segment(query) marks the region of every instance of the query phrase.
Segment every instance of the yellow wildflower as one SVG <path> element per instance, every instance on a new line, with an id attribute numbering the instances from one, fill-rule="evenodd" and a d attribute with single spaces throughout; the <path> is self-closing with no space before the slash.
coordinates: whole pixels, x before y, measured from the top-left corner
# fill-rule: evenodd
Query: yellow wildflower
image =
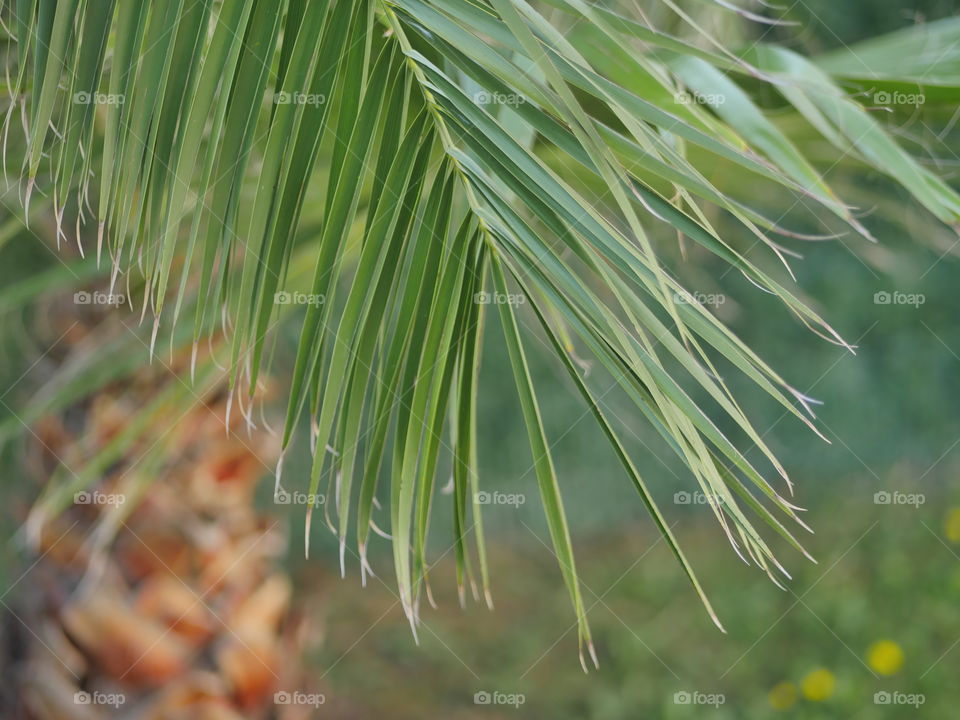
<path id="1" fill-rule="evenodd" d="M 824 701 L 828 699 L 832 696 L 835 685 L 835 677 L 830 671 L 824 668 L 819 668 L 812 671 L 805 676 L 802 681 L 801 686 L 803 694 L 807 699 L 818 702 Z"/>
<path id="2" fill-rule="evenodd" d="M 881 640 L 872 644 L 867 650 L 867 662 L 874 671 L 882 675 L 893 675 L 900 670 L 904 662 L 904 654 L 900 646 L 892 640 Z"/>
<path id="3" fill-rule="evenodd" d="M 944 525 L 944 531 L 948 540 L 954 543 L 960 543 L 960 507 L 953 507 L 948 513 Z"/>
<path id="4" fill-rule="evenodd" d="M 796 686 L 791 682 L 781 682 L 771 689 L 768 695 L 770 705 L 777 710 L 785 710 L 790 708 L 796 703 L 799 694 Z"/>

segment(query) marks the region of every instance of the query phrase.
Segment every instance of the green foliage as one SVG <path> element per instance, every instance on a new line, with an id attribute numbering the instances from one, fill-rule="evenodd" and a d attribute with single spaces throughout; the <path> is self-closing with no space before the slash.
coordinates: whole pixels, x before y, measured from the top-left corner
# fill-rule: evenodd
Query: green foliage
<path id="1" fill-rule="evenodd" d="M 870 500 L 877 482 L 865 473 L 845 483 L 852 491 L 811 508 L 823 529 L 812 542 L 821 564 L 800 566 L 790 591 L 782 592 L 743 566 L 727 562 L 727 549 L 717 544 L 706 526 L 685 525 L 687 545 L 704 566 L 702 575 L 730 633 L 724 635 L 704 633 L 702 623 L 690 622 L 696 602 L 683 588 L 669 553 L 653 534 L 626 530 L 598 534 L 580 547 L 585 597 L 603 670 L 587 678 L 572 669 L 560 643 L 567 607 L 543 563 L 549 551 L 522 526 L 505 536 L 510 542 L 491 552 L 491 561 L 499 568 L 497 613 L 460 612 L 452 598 L 438 593 L 439 610 L 429 617 L 422 651 L 412 658 L 404 651 L 405 629 L 400 619 L 379 619 L 377 630 L 353 648 L 356 638 L 387 612 L 395 596 L 380 584 L 364 591 L 325 592 L 326 578 L 317 580 L 317 595 L 332 604 L 330 615 L 338 618 L 316 660 L 330 685 L 331 701 L 340 699 L 358 714 L 398 717 L 510 718 L 515 716 L 605 720 L 634 716 L 683 720 L 689 718 L 838 720 L 859 716 L 888 720 L 948 715 L 959 697 L 952 679 L 955 634 L 943 632 L 960 596 L 960 568 L 956 556 L 958 534 L 949 540 L 946 525 L 952 516 L 955 534 L 960 512 L 949 494 L 928 495 L 923 507 L 874 506 Z M 875 642 L 892 641 L 903 650 L 902 667 L 880 666 L 870 654 Z M 473 706 L 473 694 L 481 690 L 523 695 L 523 705 Z M 829 697 L 807 696 L 803 682 L 818 670 L 827 670 L 836 681 Z M 700 704 L 676 702 L 675 693 L 700 693 Z M 899 693 L 900 703 L 876 701 L 876 693 Z M 903 487 L 904 478 L 889 476 L 880 485 Z M 923 696 L 920 708 L 904 703 L 908 696 Z M 704 704 L 710 695 L 723 698 L 717 706 Z M 940 475 L 947 477 L 957 469 L 944 466 Z M 336 663 L 348 649 L 350 661 Z"/>
<path id="2" fill-rule="evenodd" d="M 578 619 L 581 654 L 593 651 L 549 439 L 527 358 L 532 344 L 546 338 L 708 609 L 701 587 L 599 398 L 616 387 L 687 467 L 734 548 L 773 577 L 782 567 L 755 524 L 757 518 L 801 552 L 790 528 L 799 510 L 772 483 L 792 488 L 786 472 L 717 367 L 721 364 L 815 431 L 811 404 L 677 281 L 678 264 L 656 237 L 668 230 L 702 249 L 783 304 L 801 323 L 844 348 L 847 343 L 792 288 L 787 251 L 772 236 L 811 239 L 771 218 L 746 188 L 761 186 L 807 208 L 807 218 L 829 236 L 843 228 L 873 239 L 806 149 L 811 131 L 844 157 L 887 174 L 943 224 L 960 220 L 960 197 L 891 135 L 850 88 L 864 80 L 841 55 L 818 64 L 784 48 L 757 43 L 742 53 L 707 34 L 681 7 L 670 4 L 684 30 L 671 34 L 636 16 L 577 0 L 464 2 L 460 0 L 123 2 L 30 0 L 6 4 L 6 64 L 12 82 L 4 138 L 24 122 L 24 145 L 10 154 L 21 159 L 26 213 L 40 190 L 52 198 L 58 245 L 76 220 L 76 244 L 109 270 L 109 292 L 122 288 L 153 321 L 149 352 L 162 336 L 178 349 L 215 337 L 242 421 L 252 424 L 251 399 L 273 356 L 274 329 L 297 299 L 305 299 L 282 436 L 284 451 L 308 417 L 314 459 L 306 486 L 311 495 L 326 489 L 325 521 L 338 537 L 343 565 L 354 519 L 361 571 L 378 496 L 387 495 L 399 595 L 414 632 L 427 583 L 429 522 L 442 457 L 452 464 L 454 545 L 459 584 L 489 593 L 480 511 L 475 421 L 479 360 L 491 302 L 496 303 L 553 545 Z M 128 369 L 122 362 L 104 368 L 91 359 L 33 411 L 54 407 Z M 947 64 L 936 77 L 944 99 L 958 89 Z M 915 73 L 886 69 L 884 82 L 915 82 Z M 795 123 L 782 122 L 765 105 L 772 95 Z M 602 371 L 588 377 L 578 367 L 579 351 Z M 926 41 L 918 32 L 893 40 L 901 48 Z M 720 235 L 716 216 L 732 218 L 734 230 Z M 144 338 L 119 338 L 127 352 Z M 204 378 L 215 359 L 194 370 Z M 313 506 L 306 511 L 308 549 Z"/>

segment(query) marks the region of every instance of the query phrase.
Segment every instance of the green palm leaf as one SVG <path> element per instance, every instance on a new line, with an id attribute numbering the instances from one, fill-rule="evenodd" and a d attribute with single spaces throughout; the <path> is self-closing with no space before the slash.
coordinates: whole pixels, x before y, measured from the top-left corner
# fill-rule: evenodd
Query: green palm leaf
<path id="1" fill-rule="evenodd" d="M 342 564 L 353 519 L 362 573 L 381 480 L 387 481 L 395 569 L 402 603 L 415 632 L 421 597 L 428 592 L 428 534 L 441 457 L 450 457 L 458 584 L 490 592 L 480 513 L 476 407 L 483 328 L 495 320 L 480 299 L 522 293 L 530 309 L 500 302 L 498 310 L 553 545 L 579 622 L 581 650 L 593 654 L 564 507 L 528 359 L 528 321 L 536 321 L 714 620 L 720 625 L 650 488 L 576 363 L 575 346 L 584 347 L 690 470 L 735 549 L 770 574 L 783 568 L 753 522 L 758 518 L 802 552 L 786 522 L 800 522 L 795 507 L 777 488 L 788 476 L 716 367 L 720 358 L 815 431 L 809 402 L 684 289 L 656 239 L 665 227 L 711 252 L 829 341 L 847 345 L 767 261 L 787 256 L 773 235 L 801 236 L 765 216 L 759 203 L 740 193 L 744 177 L 807 204 L 828 235 L 842 225 L 871 240 L 869 232 L 828 183 L 804 143 L 768 111 L 756 88 L 773 89 L 812 128 L 841 151 L 893 177 L 943 224 L 960 220 L 960 199 L 948 184 L 914 160 L 862 105 L 858 83 L 929 83 L 950 97 L 955 85 L 947 22 L 928 31 L 945 50 L 934 67 L 892 66 L 882 58 L 922 41 L 900 34 L 865 47 L 877 71 L 864 75 L 843 52 L 815 61 L 763 44 L 741 54 L 709 36 L 678 4 L 664 4 L 685 32 L 670 32 L 583 0 L 380 0 L 372 1 L 235 0 L 147 3 L 94 0 L 23 0 L 2 6 L 12 33 L 5 57 L 11 85 L 3 137 L 14 135 L 21 116 L 27 133 L 11 154 L 20 159 L 27 213 L 34 192 L 51 196 L 60 240 L 76 218 L 76 244 L 96 243 L 96 262 L 81 265 L 87 278 L 101 265 L 111 287 L 125 287 L 154 324 L 125 349 L 167 338 L 173 348 L 189 348 L 215 337 L 228 361 L 230 393 L 246 423 L 260 374 L 271 364 L 275 325 L 293 308 L 283 300 L 301 292 L 306 299 L 282 437 L 285 451 L 308 417 L 314 458 L 307 489 L 337 498 L 324 517 L 340 540 Z M 126 371 L 125 363 L 101 369 L 88 360 L 71 370 L 28 419 Z M 0 305 L 20 305 L 52 285 L 55 273 L 2 291 Z M 136 425 L 63 489 L 74 491 L 135 438 Z M 768 254 L 743 251 L 742 238 L 720 236 L 709 218 L 720 210 Z M 748 459 L 744 445 L 758 449 L 777 480 Z M 39 506 L 54 513 L 66 496 L 52 491 Z M 144 414 L 187 399 L 172 391 Z M 194 370 L 197 384 L 211 383 L 209 362 Z M 745 13 L 720 2 L 710 12 Z"/>

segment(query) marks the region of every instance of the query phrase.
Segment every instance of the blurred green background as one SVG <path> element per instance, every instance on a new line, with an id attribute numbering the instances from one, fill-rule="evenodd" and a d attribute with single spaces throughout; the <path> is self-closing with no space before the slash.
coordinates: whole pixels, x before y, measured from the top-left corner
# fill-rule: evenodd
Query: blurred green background
<path id="1" fill-rule="evenodd" d="M 614 392 L 603 401 L 633 437 L 635 456 L 705 585 L 728 634 L 714 628 L 559 367 L 539 356 L 534 362 L 569 515 L 601 669 L 586 676 L 578 663 L 575 627 L 537 498 L 526 440 L 512 395 L 496 393 L 497 377 L 509 372 L 495 324 L 488 333 L 480 423 L 482 484 L 506 492 L 527 494 L 523 506 L 488 506 L 484 518 L 492 553 L 494 612 L 471 600 L 464 611 L 458 605 L 441 504 L 433 532 L 438 565 L 431 575 L 438 609 L 423 608 L 419 647 L 415 647 L 395 593 L 385 541 L 373 563 L 383 576 L 361 591 L 356 561 L 344 581 L 334 571 L 318 579 L 316 565 L 299 566 L 298 577 L 312 604 L 325 612 L 323 643 L 312 660 L 331 697 L 358 717 L 423 718 L 839 718 L 953 717 L 960 700 L 956 679 L 960 651 L 960 494 L 952 481 L 960 460 L 960 328 L 957 321 L 955 234 L 937 225 L 877 176 L 846 168 L 827 177 L 864 211 L 884 207 L 866 219 L 881 245 L 847 237 L 822 243 L 785 242 L 805 258 L 792 263 L 802 292 L 845 338 L 859 347 L 855 356 L 812 335 L 769 298 L 704 254 L 687 247 L 686 280 L 703 293 L 724 294 L 717 312 L 797 388 L 825 402 L 817 412 L 827 444 L 772 407 L 746 405 L 789 471 L 813 534 L 802 538 L 817 565 L 784 547 L 780 554 L 793 578 L 784 591 L 738 559 L 705 505 L 675 503 L 675 492 L 694 492 L 695 484 L 641 421 L 622 412 Z M 957 14 L 958 5 L 948 1 L 814 0 L 787 4 L 786 15 L 801 28 L 737 24 L 740 32 L 818 53 L 921 21 Z M 905 116 L 892 120 L 922 156 L 925 136 L 951 119 Z M 932 151 L 949 177 L 960 149 L 955 131 Z M 877 292 L 923 294 L 920 306 L 874 304 Z M 477 692 L 491 694 L 491 705 L 475 704 Z M 674 253 L 676 243 L 665 237 L 660 246 Z M 771 196 L 770 216 L 784 210 Z"/>
<path id="2" fill-rule="evenodd" d="M 805 258 L 793 264 L 802 293 L 858 351 L 855 356 L 814 336 L 767 296 L 708 255 L 688 246 L 682 276 L 691 288 L 725 298 L 715 311 L 795 387 L 825 402 L 817 414 L 828 445 L 771 405 L 743 403 L 788 469 L 814 535 L 803 538 L 817 565 L 779 543 L 780 556 L 793 578 L 783 591 L 738 559 L 706 506 L 695 502 L 695 484 L 641 420 L 625 413 L 614 392 L 604 398 L 606 408 L 632 436 L 634 456 L 705 586 L 728 633 L 714 628 L 560 368 L 544 354 L 531 358 L 560 475 L 601 669 L 586 676 L 580 668 L 569 601 L 551 552 L 498 328 L 491 323 L 484 359 L 479 423 L 482 486 L 526 497 L 522 506 L 489 505 L 485 515 L 496 608 L 492 613 L 473 600 L 459 608 L 442 497 L 431 529 L 437 565 L 430 575 L 438 609 L 423 608 L 419 647 L 415 645 L 396 595 L 387 542 L 381 540 L 370 556 L 380 576 L 361 589 L 356 559 L 348 556 L 348 578 L 340 580 L 334 538 L 314 532 L 315 554 L 303 562 L 301 517 L 290 515 L 290 560 L 306 611 L 315 616 L 322 635 L 309 662 L 337 717 L 430 718 L 852 718 L 953 717 L 960 702 L 956 679 L 960 648 L 960 495 L 951 481 L 960 464 L 960 328 L 957 321 L 956 234 L 938 225 L 877 176 L 845 166 L 828 174 L 842 195 L 866 212 L 879 246 L 849 236 L 826 242 L 786 241 Z M 801 27 L 770 27 L 729 20 L 746 44 L 762 37 L 817 54 L 917 22 L 956 14 L 960 6 L 949 0 L 806 0 L 777 11 Z M 960 160 L 960 136 L 955 129 L 933 142 L 931 129 L 949 126 L 951 116 L 930 118 L 894 117 L 913 152 L 932 155 L 948 179 Z M 30 368 L 34 388 L 53 369 L 45 359 L 28 368 L 22 358 L 39 355 L 24 315 L 6 312 L 1 319 L 14 344 L 2 347 L 2 387 L 12 386 Z M 9 283 L 50 262 L 39 243 L 7 242 L 0 227 L 0 282 Z M 923 294 L 922 304 L 876 304 L 876 292 Z M 750 247 L 741 231 L 717 218 L 720 229 Z M 675 238 L 662 236 L 659 247 L 680 257 Z M 769 197 L 769 215 L 780 216 L 783 197 Z M 12 192 L 2 200 L 13 212 L 18 201 Z M 25 508 L 33 491 L 26 487 L 19 505 Z"/>

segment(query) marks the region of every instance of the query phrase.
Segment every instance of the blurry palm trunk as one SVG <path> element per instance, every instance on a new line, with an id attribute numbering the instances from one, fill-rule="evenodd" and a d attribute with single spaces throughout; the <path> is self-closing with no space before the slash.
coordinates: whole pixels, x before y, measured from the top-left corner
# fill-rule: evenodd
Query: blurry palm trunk
<path id="1" fill-rule="evenodd" d="M 41 521 L 34 533 L 34 551 L 10 604 L 7 678 L 15 684 L 2 716 L 46 720 L 126 717 L 147 719 L 307 718 L 310 709 L 275 702 L 275 694 L 298 683 L 302 625 L 290 617 L 290 581 L 277 563 L 286 543 L 277 523 L 255 510 L 254 487 L 275 454 L 275 440 L 263 429 L 225 434 L 226 395 L 221 387 L 193 400 L 184 414 L 153 423 L 95 485 L 77 493 L 66 511 Z M 179 375 L 189 359 L 179 358 L 172 367 L 159 362 L 58 415 L 46 417 L 36 429 L 35 462 L 41 485 L 58 467 L 95 452 L 115 438 L 165 382 L 182 382 Z"/>

